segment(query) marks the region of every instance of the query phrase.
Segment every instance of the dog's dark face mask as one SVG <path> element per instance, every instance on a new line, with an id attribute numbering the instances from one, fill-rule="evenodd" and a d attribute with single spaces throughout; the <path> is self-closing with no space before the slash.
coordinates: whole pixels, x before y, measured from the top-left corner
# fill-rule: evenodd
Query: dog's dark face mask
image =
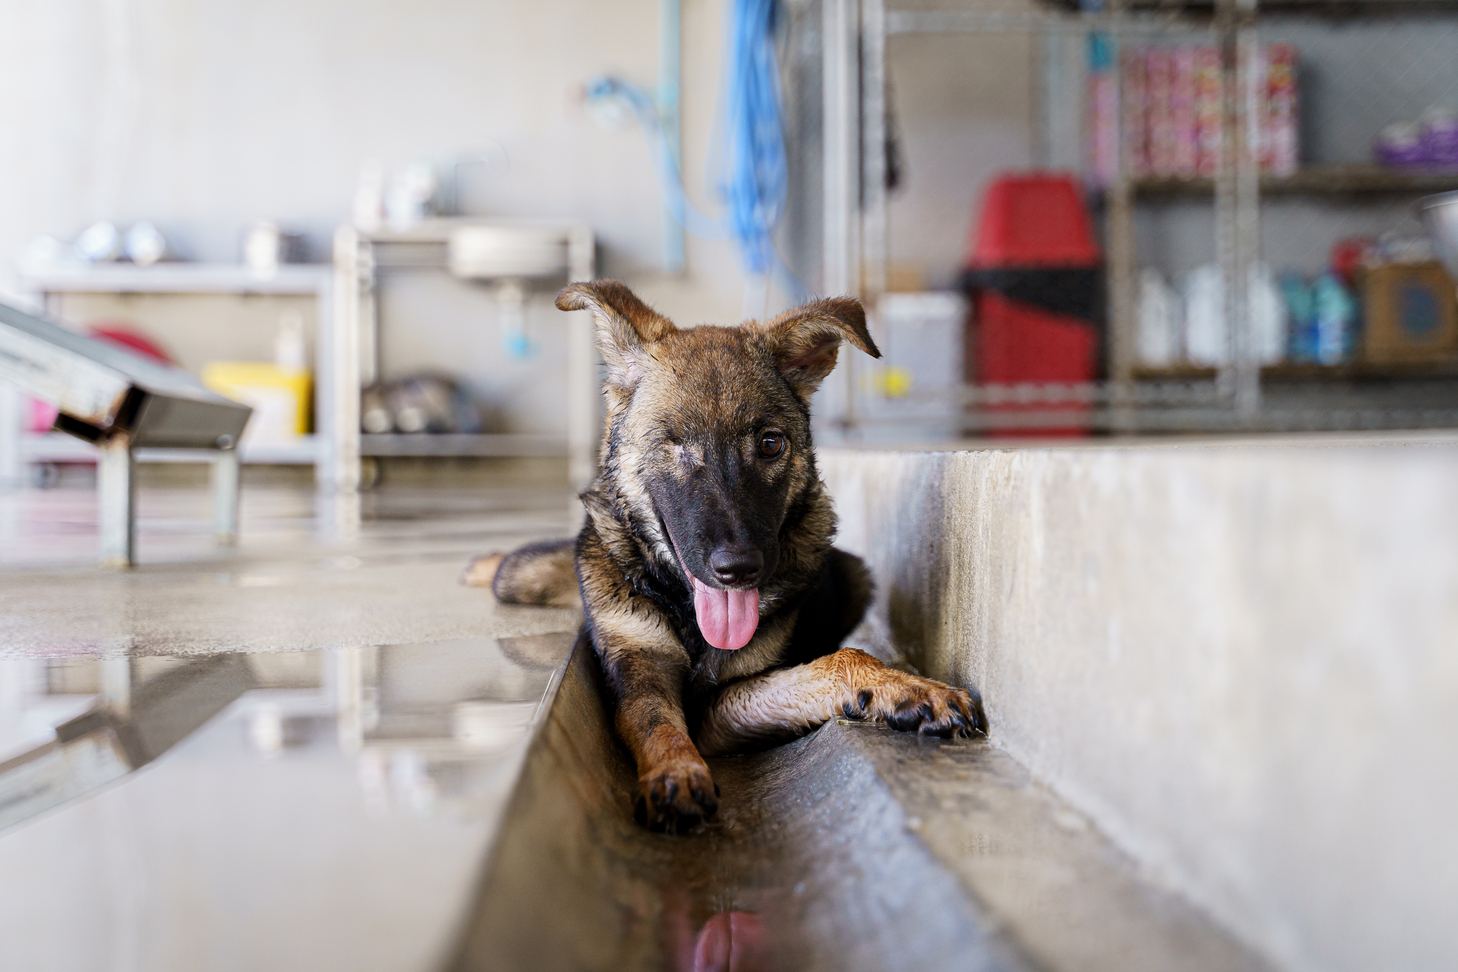
<path id="1" fill-rule="evenodd" d="M 761 588 L 772 583 L 781 557 L 780 533 L 796 502 L 816 481 L 809 422 L 809 397 L 835 364 L 840 341 L 848 340 L 875 357 L 880 355 L 866 330 L 861 304 L 848 298 L 818 301 L 767 322 L 680 330 L 645 306 L 621 285 L 605 282 L 568 287 L 559 298 L 559 308 L 592 308 L 598 325 L 598 343 L 608 368 L 606 387 L 610 426 L 604 452 L 604 475 L 660 542 L 656 555 L 677 570 L 692 592 L 696 622 L 707 643 L 732 651 L 748 644 L 759 624 Z"/>
<path id="2" fill-rule="evenodd" d="M 692 592 L 699 629 L 709 643 L 721 649 L 737 649 L 748 643 L 758 626 L 760 586 L 774 576 L 780 553 L 779 537 L 790 503 L 809 481 L 810 434 L 805 415 L 792 404 L 774 402 L 783 382 L 734 390 L 731 401 L 704 402 L 698 408 L 677 410 L 658 436 L 650 436 L 647 487 L 655 511 Z M 695 413 L 723 413 L 724 421 L 706 427 Z"/>

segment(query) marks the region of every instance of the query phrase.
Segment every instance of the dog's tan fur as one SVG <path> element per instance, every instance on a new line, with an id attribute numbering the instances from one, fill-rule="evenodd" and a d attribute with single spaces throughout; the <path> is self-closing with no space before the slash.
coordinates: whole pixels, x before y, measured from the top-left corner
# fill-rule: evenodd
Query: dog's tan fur
<path id="1" fill-rule="evenodd" d="M 562 310 L 592 310 L 604 363 L 607 411 L 599 475 L 582 497 L 588 517 L 570 558 L 566 542 L 523 548 L 494 565 L 489 581 L 498 599 L 514 603 L 561 604 L 567 596 L 566 572 L 573 563 L 589 634 L 615 698 L 617 730 L 639 765 L 638 816 L 653 829 L 681 830 L 714 813 L 716 788 L 700 752 L 731 753 L 793 738 L 837 715 L 886 721 L 898 728 L 939 735 L 965 734 L 980 725 L 980 709 L 968 692 L 887 668 L 869 655 L 838 646 L 860 620 L 870 597 L 870 578 L 860 560 L 832 548 L 836 518 L 815 466 L 809 419 L 809 397 L 834 366 L 841 341 L 877 356 L 859 302 L 843 297 L 813 302 L 767 322 L 680 330 L 615 281 L 570 285 L 557 298 Z M 697 627 L 689 571 L 702 580 L 702 533 L 732 519 L 771 553 L 757 588 L 761 618 L 750 642 L 736 651 L 709 646 Z M 784 438 L 786 451 L 767 459 L 761 449 L 765 429 Z"/>

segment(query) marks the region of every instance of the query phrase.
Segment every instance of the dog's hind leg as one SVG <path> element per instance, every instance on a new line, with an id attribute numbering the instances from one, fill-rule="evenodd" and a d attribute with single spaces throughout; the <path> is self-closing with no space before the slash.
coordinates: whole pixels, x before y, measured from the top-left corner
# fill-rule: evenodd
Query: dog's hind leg
<path id="1" fill-rule="evenodd" d="M 945 737 L 964 736 L 987 729 L 980 701 L 968 691 L 887 667 L 876 658 L 856 649 L 844 648 L 807 663 L 734 682 L 720 691 L 705 711 L 696 739 L 700 751 L 706 755 L 721 755 L 761 749 L 800 736 L 837 716 L 880 721 L 898 730 Z"/>
<path id="2" fill-rule="evenodd" d="M 490 587 L 500 602 L 544 606 L 573 607 L 581 604 L 574 561 L 575 540 L 565 539 L 530 544 L 505 555 L 497 553 L 477 558 L 468 565 L 461 581 L 470 586 Z"/>

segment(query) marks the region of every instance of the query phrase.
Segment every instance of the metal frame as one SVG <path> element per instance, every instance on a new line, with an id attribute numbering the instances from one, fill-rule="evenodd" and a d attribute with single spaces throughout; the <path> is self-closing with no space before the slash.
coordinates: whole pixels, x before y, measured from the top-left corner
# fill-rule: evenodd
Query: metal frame
<path id="1" fill-rule="evenodd" d="M 862 260 L 860 246 L 862 230 L 857 217 L 863 204 L 860 175 L 865 148 L 860 129 L 865 114 L 864 97 L 858 65 L 861 37 L 861 0 L 822 0 L 823 144 L 823 289 L 828 294 L 860 295 Z M 839 425 L 849 434 L 858 424 L 855 355 L 848 355 L 841 364 L 844 393 Z"/>
<path id="2" fill-rule="evenodd" d="M 336 305 L 335 350 L 342 360 L 359 361 L 354 386 L 335 388 L 331 400 L 341 423 L 341 475 L 353 477 L 347 489 L 358 485 L 361 455 L 506 456 L 568 455 L 570 480 L 575 490 L 585 488 L 595 474 L 599 400 L 598 362 L 589 312 L 571 313 L 568 340 L 568 427 L 564 438 L 525 434 L 424 436 L 360 435 L 359 395 L 364 384 L 374 380 L 379 371 L 378 306 L 376 291 L 381 273 L 392 270 L 444 269 L 446 264 L 421 261 L 395 267 L 380 264 L 375 247 L 380 244 L 446 245 L 455 229 L 472 225 L 533 231 L 532 240 L 544 229 L 556 230 L 567 247 L 567 275 L 570 280 L 591 280 L 595 274 L 595 236 L 585 225 L 523 220 L 460 219 L 430 219 L 406 230 L 366 230 L 347 225 L 336 230 L 334 248 Z"/>

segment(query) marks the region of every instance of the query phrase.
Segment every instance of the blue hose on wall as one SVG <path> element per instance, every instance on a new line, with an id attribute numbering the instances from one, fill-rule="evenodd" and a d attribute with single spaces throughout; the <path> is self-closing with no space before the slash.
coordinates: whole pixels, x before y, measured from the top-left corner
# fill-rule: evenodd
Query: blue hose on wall
<path id="1" fill-rule="evenodd" d="M 783 211 L 787 195 L 788 173 L 782 125 L 778 69 L 774 45 L 776 0 L 736 0 L 728 40 L 727 86 L 723 121 L 727 159 L 718 188 L 728 208 L 727 219 L 748 272 L 766 276 L 780 262 L 771 236 Z"/>
<path id="2" fill-rule="evenodd" d="M 726 36 L 725 91 L 721 106 L 719 142 L 724 148 L 716 190 L 726 209 L 724 217 L 712 220 L 697 211 L 684 194 L 682 178 L 662 131 L 653 98 L 642 88 L 618 78 L 601 77 L 587 85 L 587 98 L 618 97 L 628 104 L 650 142 L 667 208 L 688 232 L 707 239 L 734 238 L 747 272 L 759 276 L 777 275 L 796 298 L 807 292 L 785 265 L 774 247 L 773 233 L 785 209 L 788 190 L 788 169 L 782 123 L 779 77 L 774 41 L 778 0 L 734 0 Z"/>

